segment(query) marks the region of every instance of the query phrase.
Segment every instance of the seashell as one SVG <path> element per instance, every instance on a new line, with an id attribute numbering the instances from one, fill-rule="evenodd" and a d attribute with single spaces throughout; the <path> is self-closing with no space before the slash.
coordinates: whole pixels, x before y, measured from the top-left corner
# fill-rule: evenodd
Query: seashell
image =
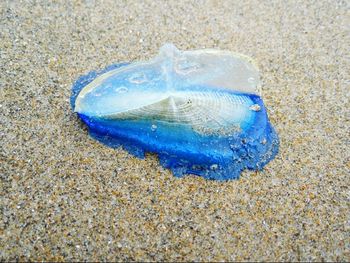
<path id="1" fill-rule="evenodd" d="M 277 134 L 268 119 L 266 109 L 260 96 L 259 72 L 254 64 L 248 57 L 230 52 L 207 49 L 192 51 L 180 51 L 170 43 L 161 48 L 158 56 L 147 62 L 126 63 L 113 65 L 99 72 L 92 72 L 78 79 L 72 89 L 71 103 L 74 110 L 87 125 L 90 133 L 94 138 L 111 147 L 121 146 L 139 158 L 144 158 L 144 152 L 157 153 L 161 164 L 173 171 L 174 175 L 180 177 L 188 173 L 198 175 L 208 179 L 224 180 L 237 178 L 244 169 L 259 170 L 277 154 L 279 143 Z"/>

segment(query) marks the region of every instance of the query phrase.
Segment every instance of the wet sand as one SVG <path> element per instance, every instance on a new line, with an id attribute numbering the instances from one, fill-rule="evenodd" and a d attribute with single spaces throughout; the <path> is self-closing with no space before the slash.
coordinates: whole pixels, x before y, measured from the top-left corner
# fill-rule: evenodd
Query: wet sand
<path id="1" fill-rule="evenodd" d="M 1 260 L 64 260 L 229 261 L 297 261 L 350 261 L 350 223 L 349 76 L 349 11 L 345 1 L 324 1 L 296 4 L 292 1 L 179 1 L 138 1 L 100 1 L 58 1 L 50 4 L 45 1 L 1 1 L 0 6 L 0 80 L 0 139 L 0 176 L 1 180 L 0 255 Z M 224 182 L 210 181 L 191 175 L 179 180 L 159 165 L 156 156 L 149 154 L 145 160 L 139 160 L 121 149 L 110 149 L 90 138 L 85 127 L 71 111 L 69 101 L 71 86 L 78 76 L 117 62 L 148 59 L 156 54 L 160 46 L 169 41 L 181 49 L 218 48 L 243 53 L 255 59 L 261 71 L 263 96 L 271 121 L 279 134 L 281 143 L 279 155 L 260 172 L 244 172 L 239 180 Z"/>

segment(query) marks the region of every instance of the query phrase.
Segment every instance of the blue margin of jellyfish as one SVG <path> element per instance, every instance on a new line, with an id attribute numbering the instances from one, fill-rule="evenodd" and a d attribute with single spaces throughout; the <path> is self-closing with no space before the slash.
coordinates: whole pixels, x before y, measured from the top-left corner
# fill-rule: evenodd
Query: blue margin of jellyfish
<path id="1" fill-rule="evenodd" d="M 252 139 L 244 142 L 252 134 L 256 134 L 257 128 L 241 134 L 237 137 L 232 138 L 232 145 L 233 159 L 223 158 L 217 157 L 215 161 L 218 165 L 214 170 L 209 156 L 198 156 L 191 154 L 182 153 L 180 158 L 171 154 L 162 147 L 151 147 L 136 139 L 111 136 L 116 130 L 120 130 L 121 127 L 110 127 L 109 121 L 99 120 L 78 113 L 79 118 L 88 126 L 90 136 L 108 146 L 114 148 L 121 146 L 130 153 L 143 160 L 145 152 L 152 152 L 157 153 L 162 166 L 171 170 L 176 177 L 181 177 L 187 174 L 195 174 L 211 180 L 226 180 L 239 178 L 242 171 L 246 169 L 253 170 L 260 170 L 277 155 L 279 146 L 279 139 L 274 129 L 269 122 L 265 108 L 261 98 L 256 95 L 248 94 L 255 103 L 259 104 L 262 110 L 263 118 L 257 126 L 265 129 Z M 70 103 L 74 111 L 76 99 L 82 89 L 100 75 L 112 70 L 128 65 L 129 63 L 119 63 L 111 65 L 100 71 L 92 71 L 85 75 L 79 77 L 73 85 Z M 215 136 L 203 136 L 204 140 L 216 140 Z M 129 128 L 134 124 L 126 122 L 126 128 Z M 266 139 L 265 143 L 261 142 Z M 225 143 L 229 143 L 226 139 Z M 218 140 L 218 144 L 222 143 Z M 186 130 L 186 127 L 181 128 Z M 138 136 L 143 136 L 139 133 Z"/>

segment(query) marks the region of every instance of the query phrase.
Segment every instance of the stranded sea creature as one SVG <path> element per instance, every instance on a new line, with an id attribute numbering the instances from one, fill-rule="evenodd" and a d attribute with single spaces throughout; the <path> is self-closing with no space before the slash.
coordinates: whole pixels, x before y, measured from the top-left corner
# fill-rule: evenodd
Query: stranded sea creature
<path id="1" fill-rule="evenodd" d="M 99 72 L 92 72 L 79 78 L 74 85 L 72 91 L 71 103 L 74 110 L 87 125 L 90 133 L 94 138 L 111 147 L 122 147 L 139 158 L 143 158 L 145 152 L 157 152 L 161 165 L 172 170 L 175 176 L 181 177 L 185 174 L 194 174 L 210 179 L 224 180 L 237 178 L 244 169 L 259 170 L 277 154 L 279 142 L 277 134 L 268 119 L 267 113 L 259 92 L 259 72 L 249 58 L 232 52 L 207 49 L 191 51 L 181 51 L 171 44 L 166 44 L 160 50 L 159 55 L 147 62 L 124 63 L 112 65 Z"/>

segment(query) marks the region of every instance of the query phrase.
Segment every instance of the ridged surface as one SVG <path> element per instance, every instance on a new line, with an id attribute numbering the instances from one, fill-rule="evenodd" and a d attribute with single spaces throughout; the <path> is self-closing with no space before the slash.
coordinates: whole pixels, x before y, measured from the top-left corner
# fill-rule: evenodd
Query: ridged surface
<path id="1" fill-rule="evenodd" d="M 249 108 L 253 103 L 247 96 L 227 93 L 225 92 L 192 92 L 178 92 L 156 103 L 142 107 L 138 109 L 131 110 L 112 115 L 103 116 L 104 118 L 115 119 L 142 119 L 157 120 L 175 123 L 188 124 L 194 129 L 199 132 L 204 132 L 208 131 L 217 132 L 221 131 L 223 132 L 231 130 L 235 127 L 238 129 L 243 125 L 250 122 L 253 114 Z"/>

